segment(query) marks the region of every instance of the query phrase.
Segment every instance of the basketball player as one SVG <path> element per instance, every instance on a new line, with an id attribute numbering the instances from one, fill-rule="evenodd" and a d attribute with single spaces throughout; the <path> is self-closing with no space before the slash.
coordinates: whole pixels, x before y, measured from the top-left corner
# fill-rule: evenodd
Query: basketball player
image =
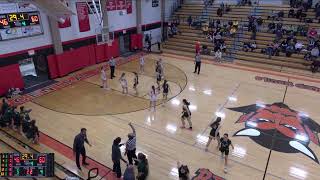
<path id="1" fill-rule="evenodd" d="M 191 114 L 191 112 L 189 108 L 190 103 L 185 99 L 183 99 L 182 115 L 181 118 L 182 123 L 182 127 L 180 128 L 185 128 L 185 118 L 188 121 L 189 125 L 189 129 L 192 130 Z"/>
<path id="2" fill-rule="evenodd" d="M 219 149 L 221 153 L 221 155 L 222 159 L 224 154 L 225 156 L 225 165 L 224 172 L 227 173 L 228 156 L 229 154 L 229 148 L 230 144 L 233 150 L 234 148 L 234 147 L 231 141 L 228 137 L 228 135 L 226 132 L 223 137 L 220 139 L 219 146 L 220 148 Z"/>
<path id="3" fill-rule="evenodd" d="M 171 90 L 167 81 L 168 80 L 164 80 L 164 82 L 162 86 L 163 90 L 163 100 L 167 100 L 168 92 L 170 91 L 171 93 Z"/>
<path id="4" fill-rule="evenodd" d="M 206 149 L 205 150 L 207 151 L 210 144 L 213 138 L 215 140 L 217 137 L 218 144 L 219 146 L 220 134 L 219 136 L 219 131 L 221 127 L 220 123 L 221 121 L 221 117 L 217 117 L 217 119 L 209 126 L 213 129 L 211 129 L 209 139 L 206 145 Z M 218 146 L 217 147 L 218 149 Z"/>
<path id="5" fill-rule="evenodd" d="M 136 92 L 137 95 L 138 93 L 137 86 L 139 83 L 139 78 L 137 73 L 136 72 L 132 72 L 134 73 L 134 81 L 133 88 Z"/>
<path id="6" fill-rule="evenodd" d="M 143 54 L 141 54 L 140 61 L 139 60 L 140 68 L 140 72 L 143 73 L 144 72 L 144 68 L 145 62 Z"/>
<path id="7" fill-rule="evenodd" d="M 162 77 L 160 72 L 158 70 L 156 73 L 156 78 L 157 88 L 159 92 L 160 90 L 160 84 L 162 80 Z"/>
<path id="8" fill-rule="evenodd" d="M 152 86 L 150 93 L 149 91 L 150 101 L 150 109 L 151 111 L 155 111 L 155 109 L 157 98 L 157 92 L 154 86 Z"/>
<path id="9" fill-rule="evenodd" d="M 84 143 L 85 141 L 90 147 L 92 146 L 89 142 L 87 138 L 86 132 L 87 132 L 86 128 L 81 128 L 81 132 L 74 138 L 73 151 L 76 156 L 76 163 L 79 170 L 81 170 L 80 164 L 79 159 L 80 161 L 80 153 L 82 156 L 82 164 L 84 165 L 88 165 L 90 164 L 85 161 L 86 159 L 86 153 Z"/>
<path id="10" fill-rule="evenodd" d="M 128 86 L 127 81 L 125 77 L 125 73 L 122 73 L 121 78 L 120 76 L 119 81 L 121 85 L 122 89 L 122 93 L 124 94 L 128 94 Z"/>
<path id="11" fill-rule="evenodd" d="M 101 78 L 102 84 L 101 88 L 106 89 L 104 90 L 108 89 L 107 83 L 107 79 L 106 70 L 104 66 L 102 66 L 101 69 Z"/>

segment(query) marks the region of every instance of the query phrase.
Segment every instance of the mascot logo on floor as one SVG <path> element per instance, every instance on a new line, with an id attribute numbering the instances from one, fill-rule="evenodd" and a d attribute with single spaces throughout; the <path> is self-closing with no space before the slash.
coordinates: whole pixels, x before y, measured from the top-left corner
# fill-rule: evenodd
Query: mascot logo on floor
<path id="1" fill-rule="evenodd" d="M 230 110 L 244 113 L 235 123 L 245 123 L 245 128 L 238 131 L 233 136 L 243 136 L 250 137 L 255 142 L 266 148 L 285 153 L 301 153 L 313 160 L 315 162 L 319 164 L 318 158 L 309 146 L 311 142 L 318 146 L 319 146 L 319 139 L 318 134 L 320 131 L 320 125 L 310 118 L 304 113 L 298 112 L 289 108 L 285 103 L 275 103 L 271 104 L 255 104 L 247 106 L 232 108 L 227 108 Z"/>
<path id="2" fill-rule="evenodd" d="M 208 169 L 202 168 L 199 169 L 195 172 L 195 176 L 191 179 L 194 180 L 225 180 L 225 179 L 214 174 Z"/>

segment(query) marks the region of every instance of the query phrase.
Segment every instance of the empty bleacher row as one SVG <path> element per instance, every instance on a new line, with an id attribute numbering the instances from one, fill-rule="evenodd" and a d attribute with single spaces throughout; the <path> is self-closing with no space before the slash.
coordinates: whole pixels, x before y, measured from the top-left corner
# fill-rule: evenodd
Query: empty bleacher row
<path id="1" fill-rule="evenodd" d="M 263 21 L 263 27 L 267 27 L 268 23 L 280 23 L 286 26 L 305 26 L 309 28 L 320 28 L 320 23 L 314 19 L 315 15 L 314 9 L 309 9 L 306 13 L 306 18 L 312 19 L 314 23 L 307 23 L 302 20 L 294 18 L 287 18 L 290 7 L 289 5 L 276 6 L 274 5 L 242 6 L 237 6 L 231 5 L 231 11 L 219 17 L 216 12 L 220 4 L 215 4 L 205 9 L 203 4 L 201 2 L 189 4 L 185 3 L 174 15 L 171 19 L 179 19 L 180 21 L 178 28 L 181 33 L 168 40 L 164 45 L 163 53 L 171 53 L 193 57 L 195 50 L 195 42 L 200 41 L 202 45 L 208 46 L 209 50 L 213 50 L 213 43 L 203 34 L 201 29 L 190 28 L 187 22 L 188 17 L 190 16 L 194 19 L 209 21 L 213 19 L 227 22 L 230 21 L 238 21 L 240 26 L 244 26 L 237 31 L 237 38 L 224 38 L 228 51 L 232 56 L 235 64 L 237 64 L 259 68 L 268 69 L 285 72 L 310 76 L 318 76 L 318 74 L 312 74 L 310 71 L 311 62 L 304 60 L 304 53 L 296 54 L 295 52 L 291 57 L 286 57 L 284 53 L 279 53 L 279 56 L 273 56 L 269 59 L 268 55 L 261 53 L 261 50 L 267 47 L 275 38 L 275 34 L 266 31 L 267 28 L 263 28 L 257 33 L 256 38 L 257 49 L 252 52 L 246 52 L 242 51 L 243 42 L 251 41 L 251 32 L 247 32 L 248 16 L 262 17 Z M 271 14 L 275 14 L 280 11 L 284 11 L 284 18 L 281 20 L 277 20 L 267 19 Z M 301 42 L 305 45 L 308 44 L 307 37 L 301 36 L 296 36 L 297 40 Z M 213 59 L 213 56 L 203 56 L 207 59 Z"/>

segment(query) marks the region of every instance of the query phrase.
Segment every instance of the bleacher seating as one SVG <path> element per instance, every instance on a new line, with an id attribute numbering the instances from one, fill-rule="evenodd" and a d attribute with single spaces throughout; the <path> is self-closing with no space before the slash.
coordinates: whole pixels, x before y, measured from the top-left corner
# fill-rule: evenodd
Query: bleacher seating
<path id="1" fill-rule="evenodd" d="M 313 23 L 306 23 L 295 18 L 288 18 L 288 13 L 290 9 L 290 5 L 283 5 L 279 6 L 271 5 L 245 6 L 237 6 L 231 5 L 231 11 L 223 15 L 222 17 L 218 17 L 216 12 L 219 5 L 218 3 L 208 7 L 206 11 L 200 0 L 199 2 L 186 3 L 173 15 L 172 19 L 180 19 L 180 24 L 178 27 L 181 34 L 176 35 L 165 42 L 163 52 L 168 53 L 194 57 L 195 47 L 195 42 L 200 41 L 202 45 L 207 45 L 210 51 L 213 49 L 213 44 L 203 35 L 202 30 L 196 30 L 194 27 L 190 28 L 187 22 L 187 18 L 190 16 L 194 19 L 200 19 L 207 21 L 211 19 L 223 21 L 239 21 L 240 26 L 248 24 L 248 16 L 252 15 L 263 19 L 263 27 L 267 27 L 270 22 L 278 23 L 279 22 L 284 25 L 293 25 L 295 26 L 302 25 L 310 27 L 320 28 L 320 23 L 314 19 L 315 15 L 314 9 L 309 9 L 306 13 L 306 18 L 313 19 Z M 319 73 L 313 74 L 310 71 L 310 66 L 311 62 L 304 61 L 304 51 L 299 54 L 294 54 L 290 57 L 286 57 L 284 53 L 279 53 L 279 56 L 273 56 L 269 59 L 267 55 L 261 53 L 261 49 L 265 48 L 275 39 L 275 35 L 265 30 L 257 33 L 256 38 L 257 49 L 252 52 L 246 52 L 242 51 L 243 42 L 250 41 L 251 33 L 244 28 L 238 31 L 238 38 L 226 38 L 225 42 L 227 46 L 228 52 L 232 54 L 233 62 L 236 64 L 266 69 L 310 76 L 319 76 Z M 280 21 L 267 19 L 270 14 L 279 12 L 280 11 L 284 11 L 284 18 Z M 297 36 L 297 40 L 302 42 L 304 45 L 308 44 L 307 37 Z M 209 56 L 203 56 L 204 58 L 213 60 L 213 55 Z"/>

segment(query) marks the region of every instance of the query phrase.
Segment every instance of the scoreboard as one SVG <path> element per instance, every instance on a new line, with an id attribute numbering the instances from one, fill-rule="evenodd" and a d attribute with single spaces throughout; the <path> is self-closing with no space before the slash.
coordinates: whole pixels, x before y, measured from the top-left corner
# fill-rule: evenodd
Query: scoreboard
<path id="1" fill-rule="evenodd" d="M 25 26 L 36 25 L 40 24 L 39 20 L 40 20 L 38 12 L 29 12 L 25 13 L 16 13 L 4 14 L 0 14 L 0 29 L 12 28 Z"/>
<path id="2" fill-rule="evenodd" d="M 0 3 L 0 41 L 22 38 L 39 35 L 43 35 L 43 29 L 42 27 L 40 13 L 37 7 L 32 5 L 25 5 L 29 3 Z"/>
<path id="3" fill-rule="evenodd" d="M 54 154 L 52 153 L 46 154 L 38 153 L 40 154 L 22 153 L 23 154 L 17 153 L 0 153 L 0 180 L 2 176 L 3 177 L 9 177 L 7 178 L 14 177 L 54 177 Z"/>

